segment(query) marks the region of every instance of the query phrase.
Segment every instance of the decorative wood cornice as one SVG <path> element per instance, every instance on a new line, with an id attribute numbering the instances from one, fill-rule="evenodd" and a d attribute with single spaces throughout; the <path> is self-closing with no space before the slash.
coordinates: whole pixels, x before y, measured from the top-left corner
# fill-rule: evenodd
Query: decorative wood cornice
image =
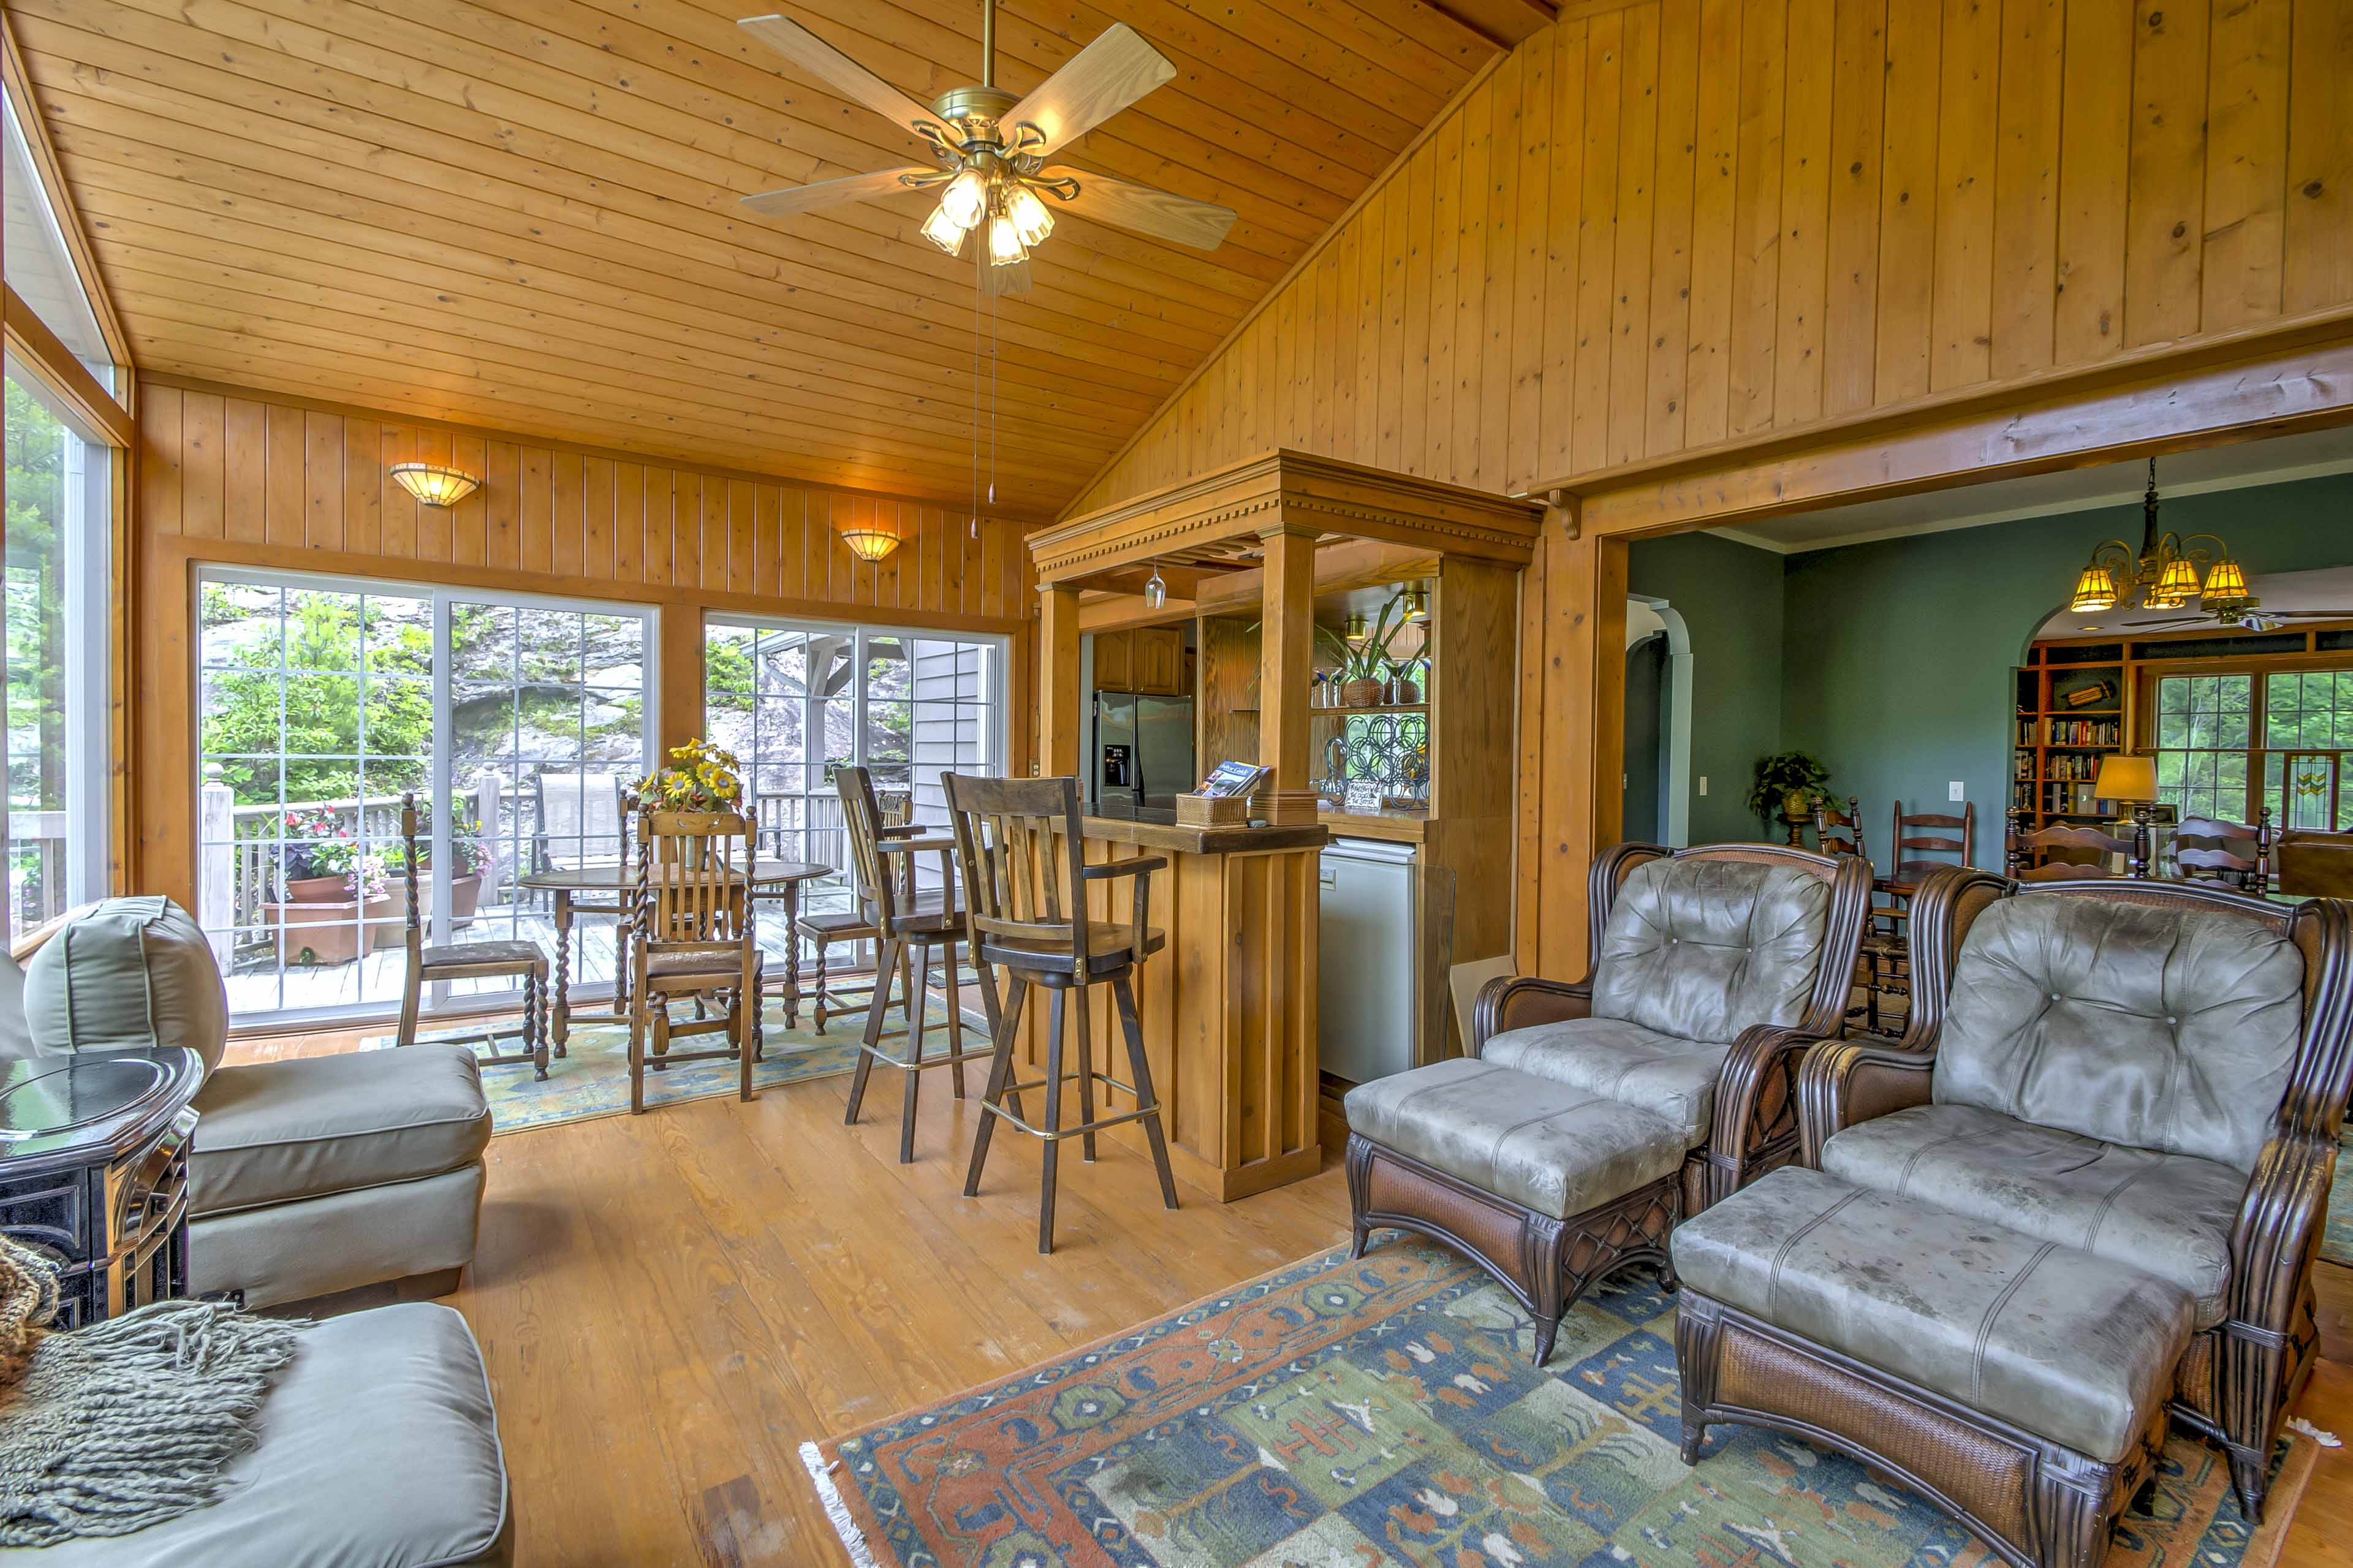
<path id="1" fill-rule="evenodd" d="M 1321 538 L 1367 539 L 1409 545 L 1442 556 L 1470 557 L 1523 566 L 1530 560 L 1543 509 L 1537 503 L 1282 448 L 1173 485 L 1029 536 L 1040 584 L 1077 581 L 1144 562 L 1174 557 L 1244 559 L 1255 552 L 1261 537 L 1273 531 L 1310 531 Z"/>

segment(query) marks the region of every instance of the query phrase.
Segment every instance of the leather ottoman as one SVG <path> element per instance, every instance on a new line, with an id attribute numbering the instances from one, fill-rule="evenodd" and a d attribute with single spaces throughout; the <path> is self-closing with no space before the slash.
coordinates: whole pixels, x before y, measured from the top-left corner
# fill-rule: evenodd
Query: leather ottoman
<path id="1" fill-rule="evenodd" d="M 1677 1324 L 1685 1462 L 1694 1463 L 1711 1421 L 1747 1423 L 1794 1432 L 1890 1469 L 1974 1529 L 2011 1562 L 2032 1568 L 2090 1568 L 2105 1555 L 2113 1521 L 2151 1479 L 2164 1440 L 2173 1370 L 2193 1331 L 2194 1298 L 2176 1282 L 1936 1205 L 1845 1182 L 1817 1170 L 1788 1166 L 1715 1205 L 1674 1233 L 1671 1250 L 1683 1287 Z"/>
<path id="2" fill-rule="evenodd" d="M 1665 1239 L 1682 1215 L 1680 1173 L 1688 1141 L 1683 1128 L 1645 1110 L 1482 1058 L 1444 1060 L 1356 1087 L 1345 1100 L 1351 1131 L 1346 1163 L 1352 1205 L 1354 1256 L 1363 1255 L 1371 1229 L 1387 1226 L 1426 1235 L 1463 1249 L 1514 1294 L 1535 1317 L 1536 1365 L 1549 1358 L 1561 1318 L 1588 1287 L 1612 1271 L 1641 1263 L 1658 1268 L 1672 1285 Z"/>

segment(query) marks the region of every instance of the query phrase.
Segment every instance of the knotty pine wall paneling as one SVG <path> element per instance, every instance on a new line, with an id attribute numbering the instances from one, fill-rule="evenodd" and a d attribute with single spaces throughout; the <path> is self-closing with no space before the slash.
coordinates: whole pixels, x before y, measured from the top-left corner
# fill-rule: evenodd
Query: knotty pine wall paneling
<path id="1" fill-rule="evenodd" d="M 1556 22 L 1507 56 L 1070 505 L 1073 516 L 1281 445 L 1509 493 L 1601 474 L 1703 447 L 1757 440 L 2138 353 L 2309 318 L 2353 305 L 2353 0 L 1645 0 Z"/>
<path id="2" fill-rule="evenodd" d="M 934 505 L 442 426 L 166 378 L 142 379 L 134 559 L 142 617 L 132 655 L 142 681 L 131 792 L 138 805 L 138 886 L 193 902 L 195 574 L 200 565 L 249 566 L 651 605 L 661 612 L 664 635 L 661 730 L 668 744 L 700 728 L 700 626 L 704 612 L 749 613 L 1006 635 L 1013 639 L 1008 727 L 1020 769 L 1029 764 L 1034 584 L 1019 521 L 985 518 L 976 539 L 968 515 Z M 481 487 L 453 509 L 421 507 L 389 474 L 406 460 L 451 464 L 483 479 Z M 859 561 L 839 534 L 853 521 L 880 522 L 902 534 L 902 546 L 879 564 Z"/>

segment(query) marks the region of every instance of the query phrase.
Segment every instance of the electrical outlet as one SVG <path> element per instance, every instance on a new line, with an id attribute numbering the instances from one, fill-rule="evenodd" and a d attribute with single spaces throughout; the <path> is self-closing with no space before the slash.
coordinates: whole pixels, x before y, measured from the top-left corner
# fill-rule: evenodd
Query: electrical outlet
<path id="1" fill-rule="evenodd" d="M 1948 800 L 1954 802 L 1961 802 L 1965 800 L 1965 785 L 1963 781 L 1957 780 L 1948 782 Z"/>
<path id="2" fill-rule="evenodd" d="M 1698 775 L 1697 794 L 1704 798 L 1708 793 L 1708 779 L 1706 775 Z"/>

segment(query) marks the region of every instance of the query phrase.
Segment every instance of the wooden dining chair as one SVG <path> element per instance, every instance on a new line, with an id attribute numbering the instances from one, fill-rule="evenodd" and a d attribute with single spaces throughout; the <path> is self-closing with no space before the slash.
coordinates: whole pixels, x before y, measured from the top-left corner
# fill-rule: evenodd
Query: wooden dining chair
<path id="1" fill-rule="evenodd" d="M 968 939 L 976 966 L 1005 968 L 1008 987 L 996 1020 L 991 1066 L 964 1191 L 976 1196 L 995 1125 L 1000 1119 L 1043 1141 L 1039 1251 L 1051 1253 L 1060 1142 L 1078 1136 L 1085 1161 L 1095 1159 L 1097 1131 L 1124 1122 L 1142 1121 L 1166 1208 L 1179 1207 L 1159 1107 L 1153 1085 L 1132 984 L 1134 970 L 1166 945 L 1165 933 L 1147 925 L 1150 874 L 1167 866 L 1165 857 L 1149 855 L 1086 865 L 1077 778 L 1003 779 L 944 774 L 964 888 Z M 1087 989 L 1099 984 L 1111 986 L 1134 1081 L 1125 1084 L 1094 1068 Z M 1030 988 L 1047 989 L 1051 996 L 1043 1077 L 1017 1082 L 1012 1064 Z M 1080 1121 L 1067 1128 L 1060 1120 L 1066 1015 L 1076 1016 Z M 1090 885 L 1124 879 L 1133 882 L 1129 920 L 1094 921 L 1087 909 Z M 1135 1110 L 1097 1115 L 1096 1082 L 1134 1098 Z M 1042 1126 L 1025 1120 L 1018 1094 L 1043 1090 Z"/>
<path id="2" fill-rule="evenodd" d="M 638 816 L 637 879 L 630 904 L 632 982 L 628 1058 L 631 1113 L 643 1112 L 645 1073 L 676 1063 L 732 1058 L 739 1063 L 739 1100 L 752 1099 L 753 1066 L 763 1047 L 760 1005 L 763 956 L 754 938 L 748 879 L 754 824 L 740 813 L 646 810 Z M 684 1052 L 671 1050 L 672 1040 L 724 1033 L 725 1046 Z M 672 1018 L 671 1005 L 689 997 L 713 1009 L 685 1022 Z"/>
<path id="3" fill-rule="evenodd" d="M 954 1098 L 965 1098 L 963 1064 L 993 1054 L 994 991 L 983 976 L 984 1006 L 992 1025 L 992 1044 L 968 1050 L 965 1047 L 957 948 L 967 936 L 950 861 L 956 843 L 951 835 L 904 825 L 887 825 L 868 769 L 847 765 L 834 771 L 866 918 L 881 937 L 865 1030 L 848 1097 L 845 1124 L 856 1124 L 872 1068 L 878 1064 L 899 1069 L 903 1075 L 900 1162 L 913 1163 L 920 1079 L 925 1069 L 947 1067 Z M 947 1049 L 926 1058 L 924 1048 L 928 994 L 934 954 L 944 955 Z M 936 892 L 917 894 L 913 875 L 901 874 L 916 855 L 935 851 L 941 855 L 942 888 Z M 904 1027 L 886 1032 L 884 1027 L 894 983 L 900 989 Z M 882 1049 L 890 1038 L 907 1041 L 903 1057 Z"/>
<path id="4" fill-rule="evenodd" d="M 2016 881 L 2030 882 L 2123 876 L 2140 879 L 2147 873 L 2143 830 L 2137 826 L 2131 837 L 2118 837 L 2084 825 L 2056 823 L 2034 831 L 2014 836 L 2010 850 L 2009 873 Z M 2109 868 L 2108 858 L 2121 856 L 2126 868 L 2120 873 Z M 2038 865 L 2036 856 L 2045 857 Z"/>
<path id="5" fill-rule="evenodd" d="M 484 1066 L 533 1065 L 536 1079 L 546 1079 L 550 1057 L 546 1030 L 548 958 L 535 942 L 519 940 L 427 945 L 423 941 L 422 903 L 417 872 L 419 817 L 413 793 L 403 795 L 400 823 L 404 851 L 403 875 L 406 890 L 406 972 L 396 1047 L 415 1043 L 424 986 L 437 982 L 482 978 L 519 977 L 523 988 L 523 1019 L 518 1024 L 486 1026 L 464 1033 L 466 1043 L 479 1043 L 488 1054 L 477 1051 L 477 1061 Z M 520 1040 L 523 1049 L 518 1052 L 503 1051 L 504 1042 Z"/>
<path id="6" fill-rule="evenodd" d="M 2260 898 L 2268 894 L 2272 880 L 2271 864 L 2274 832 L 2268 805 L 2260 809 L 2255 826 L 2193 815 L 2179 819 L 2173 835 L 2173 861 L 2178 875 L 2183 879 L 2214 880 Z"/>
<path id="7" fill-rule="evenodd" d="M 872 986 L 864 984 L 837 984 L 830 964 L 830 949 L 837 943 L 857 944 L 873 942 L 879 950 L 882 935 L 867 910 L 871 892 L 860 879 L 854 858 L 851 865 L 853 906 L 844 910 L 804 910 L 793 921 L 793 940 L 808 942 L 814 952 L 810 996 L 815 1033 L 824 1036 L 828 1018 L 844 1015 L 871 1001 Z M 884 837 L 902 837 L 912 832 L 912 796 L 895 793 L 877 796 Z"/>
<path id="8" fill-rule="evenodd" d="M 1894 928 L 1893 909 L 1877 901 L 1882 895 L 1875 893 L 1866 917 L 1856 963 L 1856 981 L 1864 992 L 1863 1003 L 1848 1007 L 1845 1017 L 1859 1022 L 1873 1035 L 1883 1031 L 1883 999 L 1900 994 L 1891 986 L 1895 966 L 1902 954 L 1901 936 Z M 1869 861 L 1869 855 L 1861 824 L 1859 797 L 1850 795 L 1842 812 L 1826 801 L 1817 807 L 1815 823 L 1819 847 L 1823 854 L 1852 856 Z"/>

